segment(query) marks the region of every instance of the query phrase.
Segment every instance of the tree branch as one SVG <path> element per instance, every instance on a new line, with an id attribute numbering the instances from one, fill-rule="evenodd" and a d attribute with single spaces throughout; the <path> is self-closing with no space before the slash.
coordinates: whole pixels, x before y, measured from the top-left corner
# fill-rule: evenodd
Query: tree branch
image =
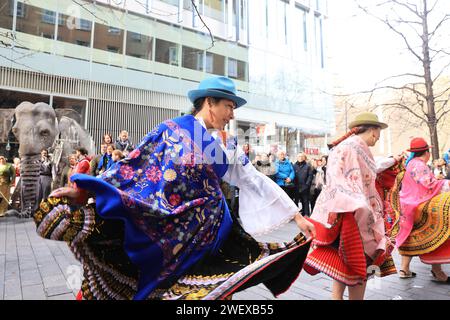
<path id="1" fill-rule="evenodd" d="M 215 40 L 213 35 L 210 29 L 204 21 L 198 10 L 198 9 L 194 1 L 195 0 L 191 0 L 191 2 L 197 14 L 201 21 L 208 31 L 211 39 L 211 45 L 210 47 L 206 49 L 206 51 L 212 48 L 215 44 Z"/>
<path id="2" fill-rule="evenodd" d="M 419 12 L 417 5 L 407 2 L 407 4 L 400 2 L 396 0 L 390 0 L 394 3 L 405 8 L 417 16 L 422 19 L 422 15 Z M 416 9 L 412 9 L 413 6 Z"/>
<path id="3" fill-rule="evenodd" d="M 359 8 L 369 15 L 388 26 L 392 31 L 400 36 L 404 41 L 409 51 L 423 64 L 423 60 L 421 56 L 413 49 L 405 35 L 400 31 L 395 28 L 390 22 L 388 18 L 384 19 L 377 16 L 368 11 L 368 9 L 363 7 L 360 5 L 358 5 Z M 396 1 L 392 0 L 390 0 L 394 2 Z"/>
<path id="4" fill-rule="evenodd" d="M 417 113 L 409 107 L 407 105 L 398 103 L 382 103 L 384 104 L 380 104 L 380 106 L 385 106 L 389 107 L 389 106 L 397 108 L 406 110 L 417 118 L 421 120 L 426 123 L 428 120 Z"/>
<path id="5" fill-rule="evenodd" d="M 428 34 L 430 41 L 431 39 L 435 34 L 440 27 L 441 27 L 443 23 L 449 20 L 450 20 L 450 15 L 448 14 L 447 13 L 436 26 L 432 32 Z"/>

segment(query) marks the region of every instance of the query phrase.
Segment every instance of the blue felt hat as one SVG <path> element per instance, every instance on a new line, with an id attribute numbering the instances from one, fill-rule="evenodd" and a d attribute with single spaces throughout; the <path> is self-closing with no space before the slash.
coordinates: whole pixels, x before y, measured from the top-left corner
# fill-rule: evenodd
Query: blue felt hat
<path id="1" fill-rule="evenodd" d="M 188 96 L 191 102 L 194 103 L 197 99 L 205 97 L 210 97 L 227 99 L 232 101 L 236 104 L 236 108 L 240 107 L 248 102 L 246 100 L 236 95 L 236 88 L 234 82 L 230 79 L 226 77 L 221 76 L 217 77 L 211 77 L 204 80 L 199 83 L 198 89 L 189 91 Z"/>

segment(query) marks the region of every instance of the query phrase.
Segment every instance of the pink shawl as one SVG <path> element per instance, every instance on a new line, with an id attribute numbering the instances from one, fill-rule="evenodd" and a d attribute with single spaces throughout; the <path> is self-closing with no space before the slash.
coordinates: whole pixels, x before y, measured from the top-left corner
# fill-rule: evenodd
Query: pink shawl
<path id="1" fill-rule="evenodd" d="M 429 200 L 438 194 L 439 194 L 446 180 L 437 180 L 434 176 L 432 172 L 423 160 L 419 158 L 413 158 L 408 164 L 401 186 L 400 197 L 401 212 L 399 224 L 400 228 L 399 232 L 396 238 L 396 247 L 401 246 L 408 237 L 411 231 L 413 226 L 416 208 L 421 204 Z"/>
<path id="2" fill-rule="evenodd" d="M 331 153 L 328 160 L 326 184 L 318 198 L 311 218 L 325 225 L 328 224 L 330 213 L 335 213 L 354 212 L 362 240 L 365 252 L 369 257 L 374 258 L 377 254 L 377 250 L 385 251 L 388 239 L 385 235 L 382 201 L 375 187 L 376 171 L 376 165 L 370 150 L 365 142 L 358 136 L 352 136 L 344 141 L 335 148 Z"/>

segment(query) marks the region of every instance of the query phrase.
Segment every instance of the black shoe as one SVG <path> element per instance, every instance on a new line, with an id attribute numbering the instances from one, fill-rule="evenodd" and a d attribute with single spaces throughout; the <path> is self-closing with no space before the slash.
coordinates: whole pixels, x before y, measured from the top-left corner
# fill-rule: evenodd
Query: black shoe
<path id="1" fill-rule="evenodd" d="M 434 272 L 435 271 L 431 270 L 432 275 L 434 279 L 431 281 L 437 282 L 435 283 L 450 284 L 450 277 L 448 277 L 448 275 L 446 280 L 442 280 L 438 279 L 438 278 Z"/>

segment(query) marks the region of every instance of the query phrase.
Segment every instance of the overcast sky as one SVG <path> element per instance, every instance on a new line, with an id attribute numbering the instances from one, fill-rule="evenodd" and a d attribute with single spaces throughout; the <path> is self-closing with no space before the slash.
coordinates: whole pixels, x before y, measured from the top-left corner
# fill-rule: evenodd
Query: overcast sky
<path id="1" fill-rule="evenodd" d="M 354 0 L 328 0 L 329 11 L 329 18 L 327 22 L 328 30 L 328 55 L 331 69 L 343 88 L 352 91 L 371 89 L 375 83 L 389 76 L 406 72 L 417 71 L 421 64 L 405 49 L 405 45 L 402 39 L 387 28 L 388 27 L 358 9 Z M 446 12 L 450 13 L 449 6 L 450 0 L 443 0 Z M 448 28 L 450 34 L 450 23 Z"/>

